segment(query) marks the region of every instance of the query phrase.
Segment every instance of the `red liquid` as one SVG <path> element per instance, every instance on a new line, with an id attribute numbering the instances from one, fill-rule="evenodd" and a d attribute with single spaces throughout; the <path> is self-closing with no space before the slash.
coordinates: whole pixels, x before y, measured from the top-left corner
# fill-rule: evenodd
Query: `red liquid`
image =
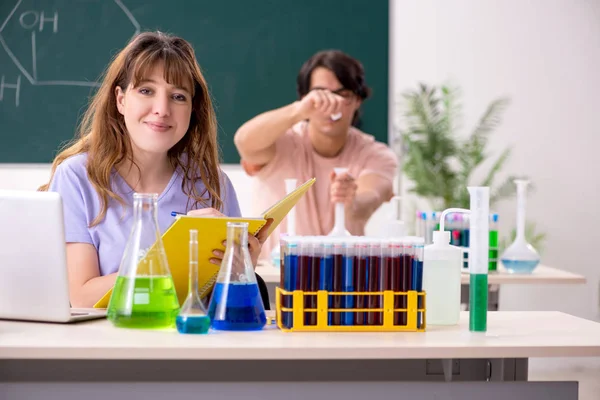
<path id="1" fill-rule="evenodd" d="M 410 255 L 404 254 L 400 256 L 401 275 L 400 290 L 403 292 L 407 292 L 411 289 L 412 273 L 412 256 Z M 401 312 L 399 321 L 400 325 L 407 325 L 407 311 Z M 408 299 L 407 293 L 401 297 L 400 307 L 406 309 L 408 306 L 407 298 Z"/>
<path id="2" fill-rule="evenodd" d="M 392 257 L 385 257 L 384 260 L 384 264 L 382 282 L 382 286 L 383 290 L 394 290 L 393 287 L 393 268 Z"/>
<path id="3" fill-rule="evenodd" d="M 358 292 L 366 292 L 367 290 L 366 280 L 367 268 L 367 259 L 366 255 L 361 257 L 355 257 L 355 290 Z M 365 318 L 365 312 L 355 312 L 355 325 L 363 325 L 366 323 Z M 366 308 L 366 296 L 362 295 L 354 296 L 357 298 L 356 303 L 356 308 Z"/>
<path id="4" fill-rule="evenodd" d="M 379 292 L 381 289 L 381 269 L 382 259 L 378 256 L 370 256 L 368 262 L 368 281 L 367 288 L 369 292 Z M 382 312 L 369 312 L 367 316 L 367 325 L 382 325 Z M 368 295 L 368 308 L 374 309 L 381 308 L 382 299 L 380 295 Z"/>
<path id="5" fill-rule="evenodd" d="M 333 254 L 333 264 L 332 277 L 333 281 L 332 290 L 334 292 L 342 292 L 342 279 L 343 257 L 341 254 Z M 342 296 L 338 295 L 330 296 L 331 301 L 330 306 L 335 309 L 339 309 L 342 308 Z M 342 313 L 338 312 L 331 312 L 331 325 L 337 326 L 342 325 L 341 322 Z"/>
<path id="6" fill-rule="evenodd" d="M 319 289 L 320 267 L 321 257 L 316 256 L 311 258 L 312 262 L 310 265 L 309 291 L 313 292 L 317 292 Z M 306 313 L 305 324 L 314 326 L 317 322 L 317 315 L 316 311 Z M 313 309 L 317 309 L 317 295 L 309 295 L 308 298 L 308 307 Z"/>
<path id="7" fill-rule="evenodd" d="M 402 281 L 403 277 L 402 272 L 402 260 L 401 256 L 397 255 L 389 258 L 391 273 L 391 288 L 394 292 L 398 292 L 402 291 Z M 394 295 L 394 308 L 401 308 L 403 298 L 399 295 Z M 396 312 L 394 314 L 394 325 L 400 325 L 402 313 Z"/>

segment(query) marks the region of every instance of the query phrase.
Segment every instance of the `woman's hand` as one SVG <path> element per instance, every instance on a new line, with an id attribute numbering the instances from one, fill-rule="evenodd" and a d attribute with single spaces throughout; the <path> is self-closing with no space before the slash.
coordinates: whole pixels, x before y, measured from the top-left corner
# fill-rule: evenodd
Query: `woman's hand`
<path id="1" fill-rule="evenodd" d="M 269 219 L 267 222 L 259 232 L 257 236 L 248 235 L 248 245 L 253 267 L 256 267 L 259 255 L 262 249 L 262 246 L 267 238 L 267 233 L 269 228 L 273 222 L 273 219 Z M 224 255 L 224 251 L 215 249 L 213 252 L 214 257 L 210 259 L 210 262 L 216 265 L 221 265 Z M 223 244 L 226 248 L 227 243 L 223 240 Z"/>

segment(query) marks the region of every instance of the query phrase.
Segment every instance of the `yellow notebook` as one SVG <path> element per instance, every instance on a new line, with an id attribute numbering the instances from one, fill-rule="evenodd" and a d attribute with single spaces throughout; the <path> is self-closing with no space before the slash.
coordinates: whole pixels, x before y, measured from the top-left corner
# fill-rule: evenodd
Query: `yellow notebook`
<path id="1" fill-rule="evenodd" d="M 315 182 L 315 177 L 306 182 L 268 209 L 259 218 L 203 217 L 198 217 L 182 215 L 176 217 L 175 222 L 163 233 L 162 238 L 168 263 L 174 282 L 180 305 L 184 302 L 187 295 L 189 274 L 188 246 L 189 240 L 189 229 L 198 229 L 198 285 L 201 298 L 205 297 L 215 283 L 219 270 L 219 266 L 212 264 L 208 261 L 214 249 L 224 249 L 222 242 L 226 240 L 227 222 L 248 222 L 248 233 L 256 236 L 269 219 L 273 219 L 267 236 L 272 233 L 298 201 Z M 95 304 L 93 308 L 107 308 L 112 291 L 112 288 Z"/>

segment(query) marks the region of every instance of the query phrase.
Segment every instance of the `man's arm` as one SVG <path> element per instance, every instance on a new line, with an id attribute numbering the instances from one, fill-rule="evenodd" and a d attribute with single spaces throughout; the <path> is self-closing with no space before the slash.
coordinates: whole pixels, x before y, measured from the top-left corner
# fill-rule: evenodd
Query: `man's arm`
<path id="1" fill-rule="evenodd" d="M 356 182 L 357 187 L 354 199 L 348 210 L 348 218 L 352 219 L 356 221 L 360 221 L 365 224 L 376 210 L 380 207 L 382 203 L 390 200 L 393 195 L 393 185 L 391 181 L 376 173 L 367 173 L 359 177 Z"/>
<path id="2" fill-rule="evenodd" d="M 266 112 L 259 115 L 248 121 L 239 128 L 234 137 L 234 142 L 243 161 L 254 166 L 262 166 L 269 163 L 275 157 L 275 143 L 290 127 L 302 119 L 298 116 L 297 104 L 293 103 L 284 107 Z"/>
<path id="3" fill-rule="evenodd" d="M 325 90 L 315 90 L 310 92 L 300 100 L 283 107 L 263 113 L 246 122 L 237 131 L 234 137 L 234 142 L 243 161 L 255 167 L 267 164 L 275 157 L 275 143 L 288 129 L 298 122 L 308 119 L 312 116 L 331 115 L 340 111 L 344 99 L 340 96 Z"/>

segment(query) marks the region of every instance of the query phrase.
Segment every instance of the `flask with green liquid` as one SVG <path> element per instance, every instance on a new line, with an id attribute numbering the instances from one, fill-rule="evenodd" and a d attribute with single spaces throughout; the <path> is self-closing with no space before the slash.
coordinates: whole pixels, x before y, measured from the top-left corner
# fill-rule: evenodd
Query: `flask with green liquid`
<path id="1" fill-rule="evenodd" d="M 111 295 L 107 311 L 107 317 L 116 327 L 150 329 L 174 328 L 179 309 L 179 304 L 173 280 L 169 269 L 166 255 L 158 226 L 157 213 L 157 194 L 134 193 L 134 202 L 133 226 L 120 265 L 117 279 Z"/>

